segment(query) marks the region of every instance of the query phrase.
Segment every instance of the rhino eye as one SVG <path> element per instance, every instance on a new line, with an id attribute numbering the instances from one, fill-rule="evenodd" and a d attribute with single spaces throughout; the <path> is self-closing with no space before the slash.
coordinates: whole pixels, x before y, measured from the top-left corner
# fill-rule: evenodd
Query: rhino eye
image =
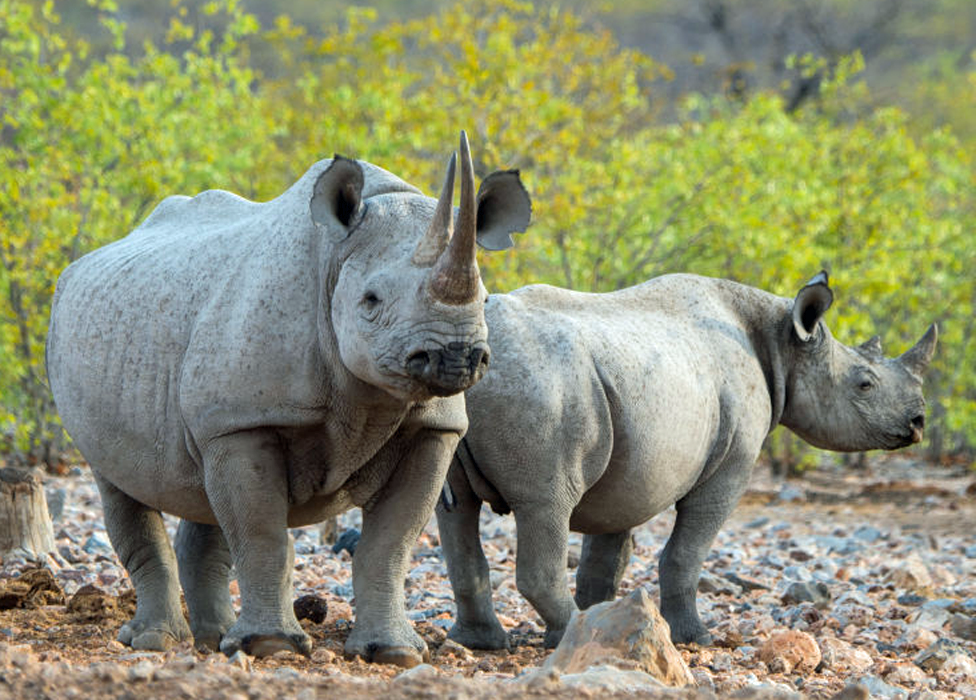
<path id="1" fill-rule="evenodd" d="M 374 310 L 380 303 L 380 299 L 375 292 L 369 291 L 364 294 L 362 301 L 367 310 Z"/>
<path id="2" fill-rule="evenodd" d="M 872 390 L 875 386 L 875 382 L 870 379 L 866 378 L 862 378 L 859 382 L 858 387 L 860 391 L 865 392 Z"/>

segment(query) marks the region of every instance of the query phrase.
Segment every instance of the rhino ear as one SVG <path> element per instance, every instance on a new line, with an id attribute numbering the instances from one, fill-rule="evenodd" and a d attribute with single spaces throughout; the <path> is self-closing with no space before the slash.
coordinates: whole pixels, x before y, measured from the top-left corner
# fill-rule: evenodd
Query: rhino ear
<path id="1" fill-rule="evenodd" d="M 811 339 L 818 323 L 833 301 L 833 294 L 829 287 L 827 271 L 821 271 L 809 282 L 800 291 L 795 298 L 792 310 L 792 318 L 795 332 L 801 341 L 806 342 Z"/>
<path id="2" fill-rule="evenodd" d="M 898 360 L 909 372 L 918 377 L 925 371 L 934 354 L 938 337 L 938 328 L 934 322 L 924 335 L 915 345 L 900 356 Z"/>
<path id="3" fill-rule="evenodd" d="M 529 224 L 531 213 L 531 200 L 520 178 L 518 170 L 494 171 L 482 181 L 477 197 L 477 243 L 488 250 L 501 250 L 513 246 L 512 233 L 525 231 Z"/>
<path id="4" fill-rule="evenodd" d="M 875 335 L 867 341 L 863 343 L 856 348 L 862 355 L 871 360 L 876 361 L 880 361 L 883 357 L 883 352 L 880 337 L 879 335 Z"/>
<path id="5" fill-rule="evenodd" d="M 330 165 L 319 176 L 315 183 L 309 205 L 311 217 L 314 223 L 331 231 L 337 231 L 339 240 L 347 235 L 350 224 L 354 221 L 362 206 L 362 194 L 364 183 L 363 169 L 357 161 L 336 155 Z"/>

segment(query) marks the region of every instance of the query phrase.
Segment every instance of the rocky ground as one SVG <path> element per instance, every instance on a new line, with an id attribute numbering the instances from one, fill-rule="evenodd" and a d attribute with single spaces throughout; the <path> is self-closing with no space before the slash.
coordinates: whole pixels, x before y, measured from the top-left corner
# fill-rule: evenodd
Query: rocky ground
<path id="1" fill-rule="evenodd" d="M 872 456 L 862 472 L 826 466 L 802 480 L 774 482 L 760 466 L 751 489 L 715 542 L 700 585 L 699 610 L 719 643 L 708 648 L 680 647 L 699 688 L 661 697 L 832 697 L 851 683 L 860 683 L 872 697 L 939 698 L 976 696 L 976 478 L 962 466 L 932 466 L 902 454 Z M 136 697 L 253 699 L 279 697 L 449 697 L 454 698 L 628 696 L 626 677 L 574 686 L 556 674 L 530 674 L 545 658 L 541 621 L 515 589 L 513 518 L 483 513 L 482 533 L 500 619 L 516 641 L 513 652 L 473 652 L 445 640 L 454 609 L 434 523 L 429 524 L 416 549 L 406 588 L 408 613 L 433 653 L 432 664 L 409 671 L 344 659 L 341 651 L 354 615 L 349 552 L 333 553 L 320 528 L 296 529 L 296 597 L 312 596 L 303 625 L 315 641 L 311 658 L 282 653 L 266 660 L 198 654 L 188 644 L 163 654 L 133 652 L 115 641 L 115 634 L 135 606 L 131 588 L 105 537 L 97 492 L 85 467 L 76 467 L 69 476 L 48 478 L 45 484 L 60 554 L 44 563 L 50 573 L 26 572 L 37 566 L 8 556 L 0 569 L 0 609 L 0 648 L 0 698 Z M 674 519 L 671 511 L 635 531 L 635 549 L 621 592 L 643 587 L 657 596 L 656 561 Z M 358 512 L 342 517 L 340 531 L 358 526 Z"/>

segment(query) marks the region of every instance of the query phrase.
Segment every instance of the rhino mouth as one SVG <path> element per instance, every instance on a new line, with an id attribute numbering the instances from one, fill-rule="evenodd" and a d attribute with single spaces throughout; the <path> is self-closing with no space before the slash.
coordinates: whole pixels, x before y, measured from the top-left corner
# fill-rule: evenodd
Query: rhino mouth
<path id="1" fill-rule="evenodd" d="M 432 394 L 436 396 L 449 396 L 468 389 L 481 379 L 489 365 L 489 351 L 486 345 L 481 343 L 452 342 L 443 347 L 417 350 L 408 355 L 404 365 L 407 375 L 419 383 Z"/>

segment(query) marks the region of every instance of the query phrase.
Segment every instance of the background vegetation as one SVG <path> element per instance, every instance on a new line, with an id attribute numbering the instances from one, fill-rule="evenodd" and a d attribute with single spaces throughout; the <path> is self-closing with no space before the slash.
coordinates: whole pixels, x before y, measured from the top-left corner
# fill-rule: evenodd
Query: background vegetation
<path id="1" fill-rule="evenodd" d="M 0 0 L 0 454 L 53 463 L 65 445 L 45 383 L 43 353 L 49 301 L 59 271 L 81 254 L 126 234 L 166 195 L 219 187 L 262 200 L 277 195 L 318 159 L 336 152 L 371 160 L 434 193 L 460 128 L 468 129 L 480 175 L 498 167 L 519 167 L 534 199 L 534 225 L 512 252 L 481 257 L 488 288 L 501 292 L 535 280 L 603 292 L 673 270 L 727 276 L 789 297 L 822 266 L 831 272 L 837 300 L 828 320 L 839 339 L 855 344 L 878 332 L 892 355 L 909 347 L 932 321 L 940 322 L 940 350 L 926 383 L 930 406 L 928 449 L 933 457 L 972 457 L 976 440 L 974 168 L 976 69 L 960 25 L 976 18 L 972 3 L 944 0 L 921 21 L 910 1 L 791 3 L 789 12 L 772 0 L 742 0 L 734 14 L 720 1 L 609 4 L 597 11 L 539 3 L 474 0 L 422 14 L 421 3 L 379 1 L 382 12 L 327 2 L 255 3 L 261 15 L 252 15 L 236 0 L 183 4 L 94 2 L 61 4 Z M 778 455 L 795 453 L 781 436 L 772 444 Z M 142 5 L 166 10 L 153 16 Z"/>

